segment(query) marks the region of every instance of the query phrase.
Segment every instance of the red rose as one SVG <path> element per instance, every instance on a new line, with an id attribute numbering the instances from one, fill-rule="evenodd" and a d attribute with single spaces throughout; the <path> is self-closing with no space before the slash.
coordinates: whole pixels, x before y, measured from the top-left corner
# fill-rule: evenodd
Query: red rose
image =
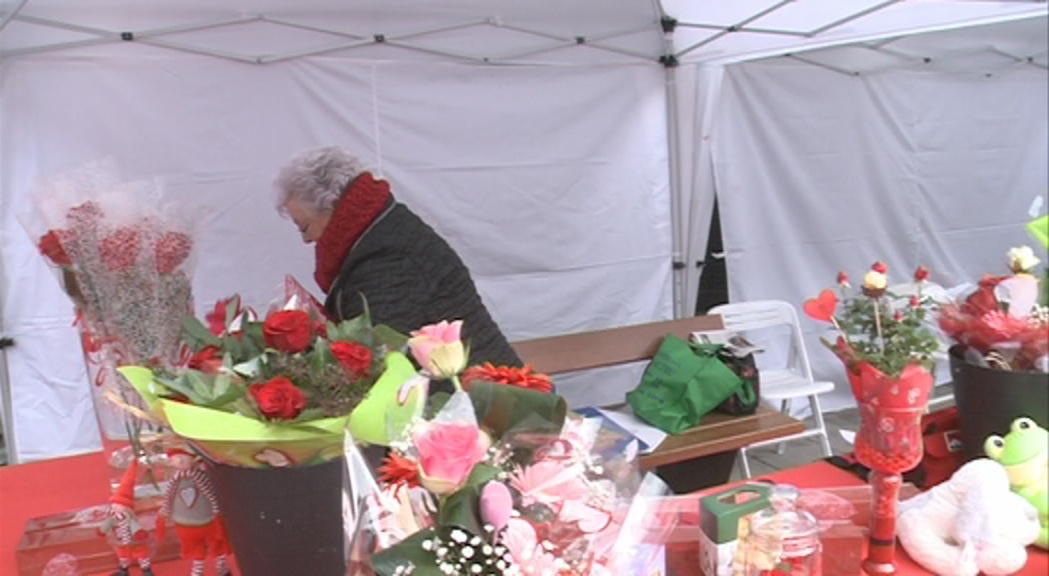
<path id="1" fill-rule="evenodd" d="M 308 313 L 301 310 L 286 310 L 276 312 L 270 315 L 266 320 L 263 327 L 264 337 L 266 345 L 279 351 L 293 354 L 306 350 L 313 341 L 313 327 Z"/>
<path id="2" fill-rule="evenodd" d="M 372 360 L 372 353 L 369 348 L 358 343 L 350 341 L 336 341 L 331 343 L 331 351 L 341 366 L 350 374 L 355 377 L 359 377 L 365 375 L 369 371 Z"/>
<path id="3" fill-rule="evenodd" d="M 58 266 L 67 267 L 72 265 L 72 261 L 65 249 L 63 245 L 71 239 L 71 234 L 65 230 L 49 230 L 46 234 L 41 237 L 38 243 L 38 248 L 42 254 Z"/>
<path id="4" fill-rule="evenodd" d="M 103 237 L 100 243 L 100 253 L 103 264 L 108 270 L 116 272 L 127 270 L 133 266 L 137 259 L 141 241 L 141 235 L 139 229 L 125 226 L 119 228 Z"/>
<path id="5" fill-rule="evenodd" d="M 154 257 L 156 270 L 162 274 L 170 274 L 189 257 L 192 246 L 192 241 L 188 235 L 178 232 L 169 231 L 162 234 L 154 244 Z"/>
<path id="6" fill-rule="evenodd" d="M 291 420 L 297 417 L 306 407 L 306 397 L 303 391 L 295 386 L 291 381 L 283 377 L 277 377 L 267 382 L 251 385 L 249 391 L 260 411 L 265 417 L 276 420 Z"/>
<path id="7" fill-rule="evenodd" d="M 104 216 L 104 211 L 95 202 L 88 201 L 69 209 L 66 216 L 68 222 L 72 225 L 74 229 L 81 230 L 81 229 L 94 230 Z"/>
<path id="8" fill-rule="evenodd" d="M 207 346 L 199 351 L 190 358 L 187 365 L 191 369 L 198 370 L 205 373 L 212 374 L 217 373 L 223 362 L 223 355 L 220 349 L 214 346 Z"/>
<path id="9" fill-rule="evenodd" d="M 872 270 L 881 274 L 887 274 L 888 270 L 887 266 L 884 262 L 880 261 L 876 261 L 871 268 Z"/>
<path id="10" fill-rule="evenodd" d="M 919 283 L 927 280 L 929 276 L 929 271 L 926 267 L 922 266 L 918 266 L 914 274 L 914 280 Z"/>

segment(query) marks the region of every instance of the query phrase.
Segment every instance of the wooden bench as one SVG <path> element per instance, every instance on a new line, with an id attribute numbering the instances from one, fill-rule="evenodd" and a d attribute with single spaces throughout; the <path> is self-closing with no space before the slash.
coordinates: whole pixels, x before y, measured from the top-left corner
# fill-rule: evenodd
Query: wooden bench
<path id="1" fill-rule="evenodd" d="M 641 457 L 641 468 L 654 469 L 679 493 L 728 482 L 736 450 L 752 443 L 787 436 L 804 430 L 804 422 L 763 406 L 754 415 L 737 417 L 714 413 L 704 416 L 699 426 L 677 435 L 668 436 L 656 450 Z M 537 370 L 551 375 L 649 360 L 654 356 L 664 337 L 670 333 L 686 339 L 692 332 L 724 329 L 721 316 L 698 316 L 694 317 L 526 340 L 511 343 L 519 356 Z M 695 460 L 701 458 L 704 465 L 697 468 Z"/>

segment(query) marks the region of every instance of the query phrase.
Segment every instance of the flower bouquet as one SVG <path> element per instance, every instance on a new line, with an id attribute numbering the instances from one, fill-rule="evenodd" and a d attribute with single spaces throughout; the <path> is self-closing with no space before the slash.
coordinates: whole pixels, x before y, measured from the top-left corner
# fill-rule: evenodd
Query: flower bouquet
<path id="1" fill-rule="evenodd" d="M 943 306 L 940 313 L 940 325 L 944 332 L 961 347 L 957 352 L 970 362 L 1000 370 L 1049 372 L 1049 308 L 1038 303 L 1040 280 L 1034 273 L 1039 261 L 1029 246 L 1010 249 L 1008 256 L 1010 275 L 996 276 L 988 275 L 980 280 L 978 288 L 960 303 Z"/>
<path id="2" fill-rule="evenodd" d="M 172 371 L 139 367 L 120 368 L 154 412 L 177 435 L 212 464 L 210 472 L 223 509 L 233 547 L 244 574 L 345 574 L 342 507 L 346 428 L 353 415 L 386 408 L 385 404 L 366 404 L 365 397 L 393 383 L 397 386 L 415 373 L 410 361 L 396 350 L 395 332 L 372 325 L 368 314 L 335 324 L 301 308 L 302 300 L 294 296 L 261 319 L 235 296 L 217 304 L 204 323 L 190 316 L 184 319 L 185 337 L 193 353 L 184 369 Z M 382 425 L 391 414 L 363 416 L 366 425 Z M 423 405 L 414 396 L 405 399 L 406 411 Z M 351 444 L 348 458 L 361 458 Z"/>
<path id="3" fill-rule="evenodd" d="M 839 335 L 834 342 L 821 340 L 844 363 L 853 394 L 860 406 L 861 426 L 855 441 L 857 459 L 873 471 L 871 482 L 874 488 L 876 504 L 871 517 L 870 548 L 864 567 L 868 573 L 889 573 L 894 571 L 896 503 L 903 473 L 918 465 L 924 453 L 920 422 L 933 386 L 933 354 L 939 346 L 937 337 L 925 322 L 930 299 L 921 292 L 930 273 L 920 265 L 914 273 L 915 294 L 907 298 L 902 298 L 888 291 L 888 267 L 877 261 L 864 276 L 859 294 L 851 297 L 848 276 L 843 272 L 839 273 L 838 282 L 842 299 L 832 290 L 823 290 L 817 298 L 806 301 L 803 309 L 809 317 L 832 324 Z"/>
<path id="4" fill-rule="evenodd" d="M 104 447 L 110 459 L 112 488 L 117 486 L 134 453 L 143 456 L 157 430 L 154 424 L 137 416 L 143 407 L 134 391 L 115 372 L 116 365 L 140 364 L 171 368 L 181 361 L 180 318 L 193 310 L 189 271 L 193 245 L 191 219 L 185 207 L 173 204 L 160 205 L 161 189 L 153 182 L 120 182 L 114 162 L 98 161 L 41 181 L 34 192 L 34 210 L 22 221 L 45 258 L 58 272 L 63 287 L 74 303 Z M 148 473 L 154 470 L 150 465 L 140 467 Z"/>
<path id="5" fill-rule="evenodd" d="M 632 507 L 641 482 L 634 449 L 606 456 L 602 447 L 615 443 L 598 419 L 588 420 L 567 414 L 564 399 L 552 393 L 550 379 L 525 368 L 483 366 L 466 369 L 466 349 L 458 339 L 461 322 L 442 323 L 415 332 L 408 343 L 425 376 L 451 379 L 455 387 L 451 393 L 432 395 L 425 417 L 416 419 L 392 435 L 391 449 L 379 473 L 380 489 L 368 496 L 363 504 L 351 557 L 351 574 L 390 576 L 409 573 L 418 575 L 467 574 L 649 574 L 631 569 L 649 560 L 639 542 L 646 522 L 641 499 Z"/>
<path id="6" fill-rule="evenodd" d="M 980 280 L 978 288 L 959 302 L 941 307 L 939 322 L 941 329 L 955 344 L 948 350 L 964 455 L 969 459 L 984 456 L 983 447 L 987 437 L 1006 433 L 1015 419 L 1022 416 L 1030 417 L 1041 427 L 1049 425 L 1049 307 L 1038 303 L 1040 278 L 1034 273 L 1039 261 L 1030 247 L 1024 246 L 1008 250 L 1009 275 L 987 276 Z"/>

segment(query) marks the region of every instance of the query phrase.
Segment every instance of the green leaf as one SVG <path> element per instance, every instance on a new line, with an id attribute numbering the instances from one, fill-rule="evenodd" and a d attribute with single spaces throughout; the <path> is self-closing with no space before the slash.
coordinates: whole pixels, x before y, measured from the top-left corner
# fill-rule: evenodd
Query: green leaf
<path id="1" fill-rule="evenodd" d="M 327 338 L 332 341 L 338 340 L 342 339 L 339 333 L 339 329 L 337 325 L 329 320 L 326 323 L 326 330 Z"/>
<path id="2" fill-rule="evenodd" d="M 235 372 L 249 378 L 255 378 L 260 372 L 260 365 L 263 358 L 260 356 L 254 356 L 250 360 L 231 366 L 231 369 Z M 231 361 L 229 355 L 224 358 L 224 364 L 230 367 Z"/>
<path id="3" fill-rule="evenodd" d="M 467 483 L 463 487 L 444 498 L 440 505 L 436 524 L 444 528 L 457 527 L 477 536 L 485 536 L 480 515 L 480 508 L 479 504 L 480 492 L 477 487 Z"/>
<path id="4" fill-rule="evenodd" d="M 265 339 L 263 327 L 263 323 L 257 322 L 249 322 L 244 327 L 242 341 L 251 356 L 256 356 L 262 353 L 265 348 Z"/>
<path id="5" fill-rule="evenodd" d="M 316 408 L 309 408 L 300 413 L 298 417 L 295 418 L 294 422 L 298 423 L 321 419 L 325 417 L 323 410 Z"/>
<path id="6" fill-rule="evenodd" d="M 466 481 L 466 485 L 474 486 L 477 490 L 479 495 L 484 485 L 491 481 L 496 480 L 498 476 L 502 471 L 500 468 L 484 463 L 480 463 L 474 466 L 474 467 Z"/>
<path id="7" fill-rule="evenodd" d="M 524 430 L 555 433 L 561 431 L 567 411 L 567 403 L 561 395 L 549 394 L 502 384 L 483 382 L 475 382 L 472 386 L 469 394 L 480 424 L 492 432 L 494 438 L 500 438 L 511 430 Z"/>
<path id="8" fill-rule="evenodd" d="M 409 337 L 398 332 L 388 325 L 381 324 L 374 327 L 374 334 L 379 344 L 385 345 L 388 350 L 397 351 L 404 349 L 407 344 Z"/>
<path id="9" fill-rule="evenodd" d="M 372 568 L 377 576 L 393 576 L 403 574 L 406 567 L 413 566 L 414 570 L 410 573 L 416 576 L 446 576 L 437 567 L 436 558 L 433 552 L 428 552 L 422 548 L 422 542 L 434 537 L 435 533 L 434 529 L 428 528 L 415 533 L 399 543 L 380 552 L 371 559 Z M 402 572 L 398 573 L 398 568 L 402 568 Z"/>
<path id="10" fill-rule="evenodd" d="M 362 315 L 342 322 L 338 326 L 340 334 L 340 339 L 345 340 L 352 340 L 359 341 L 362 335 L 369 333 L 372 328 L 369 322 Z"/>
<path id="11" fill-rule="evenodd" d="M 184 335 L 196 352 L 207 346 L 211 346 L 222 347 L 222 341 L 211 332 L 199 319 L 191 315 L 182 315 L 182 326 Z"/>
<path id="12" fill-rule="evenodd" d="M 235 407 L 229 406 L 245 396 L 246 390 L 242 387 L 236 386 L 231 388 L 211 401 L 203 405 L 211 408 L 235 410 Z"/>
<path id="13" fill-rule="evenodd" d="M 186 380 L 198 397 L 203 399 L 205 402 L 212 398 L 212 388 L 206 380 L 207 376 L 201 372 L 193 371 L 188 371 L 186 374 Z"/>
<path id="14" fill-rule="evenodd" d="M 163 386 L 176 393 L 186 397 L 192 402 L 196 404 L 202 404 L 206 402 L 206 399 L 198 394 L 188 380 L 189 371 L 187 373 L 177 378 L 172 379 L 157 377 L 156 381 Z"/>
<path id="15" fill-rule="evenodd" d="M 310 355 L 309 360 L 311 371 L 316 380 L 319 376 L 329 364 L 334 363 L 334 357 L 331 351 L 329 342 L 324 339 L 316 339 L 314 347 Z"/>
<path id="16" fill-rule="evenodd" d="M 430 395 L 425 408 L 424 419 L 429 420 L 433 419 L 440 412 L 450 399 L 451 395 L 446 392 L 437 392 Z"/>
<path id="17" fill-rule="evenodd" d="M 229 391 L 231 383 L 231 378 L 229 374 L 221 373 L 214 376 L 211 394 L 212 399 L 221 397 Z"/>

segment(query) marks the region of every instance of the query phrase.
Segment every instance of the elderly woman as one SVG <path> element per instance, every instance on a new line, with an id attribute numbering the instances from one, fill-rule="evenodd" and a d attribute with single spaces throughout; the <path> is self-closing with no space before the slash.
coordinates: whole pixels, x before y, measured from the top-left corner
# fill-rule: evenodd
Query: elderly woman
<path id="1" fill-rule="evenodd" d="M 306 243 L 316 243 L 315 280 L 327 295 L 325 307 L 332 318 L 340 321 L 363 313 L 362 293 L 366 299 L 373 320 L 405 333 L 442 320 L 463 320 L 463 336 L 470 346 L 470 363 L 490 362 L 497 365 L 519 366 L 521 362 L 483 304 L 466 266 L 443 238 L 404 205 L 394 200 L 387 181 L 375 179 L 356 158 L 333 146 L 307 151 L 292 158 L 277 176 L 278 212 L 293 219 Z"/>

